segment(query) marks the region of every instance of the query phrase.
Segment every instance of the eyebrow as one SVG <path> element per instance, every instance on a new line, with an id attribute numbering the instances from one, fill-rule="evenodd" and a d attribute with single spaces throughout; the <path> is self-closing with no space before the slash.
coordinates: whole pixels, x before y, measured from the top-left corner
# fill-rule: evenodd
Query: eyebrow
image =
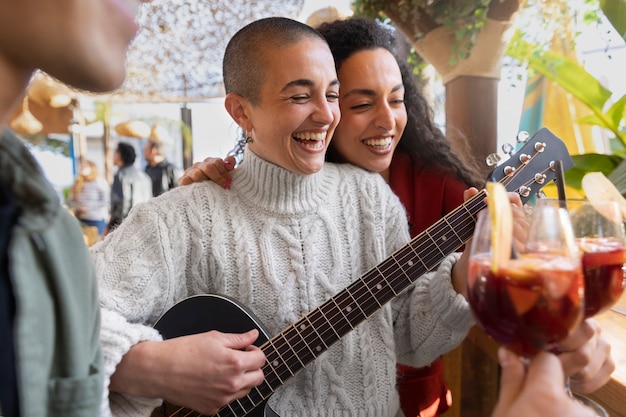
<path id="1" fill-rule="evenodd" d="M 281 92 L 295 86 L 304 86 L 309 87 L 314 85 L 313 81 L 309 79 L 298 79 L 290 82 L 285 85 L 281 90 Z M 339 85 L 339 83 L 338 79 L 334 79 L 334 80 L 330 82 L 329 86 Z"/>
<path id="2" fill-rule="evenodd" d="M 344 96 L 344 97 L 348 97 L 352 95 L 363 95 L 372 97 L 376 96 L 376 92 L 374 90 L 370 89 L 353 89 Z M 391 92 L 395 92 L 405 88 L 403 84 L 398 84 L 391 89 Z"/>

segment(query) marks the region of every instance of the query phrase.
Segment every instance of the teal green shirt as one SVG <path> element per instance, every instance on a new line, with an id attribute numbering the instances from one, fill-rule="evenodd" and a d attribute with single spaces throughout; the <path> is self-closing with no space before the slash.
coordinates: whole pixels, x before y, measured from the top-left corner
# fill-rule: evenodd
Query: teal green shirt
<path id="1" fill-rule="evenodd" d="M 98 415 L 103 388 L 102 355 L 99 340 L 100 319 L 97 287 L 87 248 L 78 222 L 60 204 L 57 194 L 45 178 L 36 161 L 15 135 L 6 130 L 0 140 L 0 181 L 9 187 L 21 212 L 13 228 L 8 250 L 8 267 L 16 304 L 15 329 L 15 349 L 20 415 L 29 417 L 48 416 L 77 417 Z"/>

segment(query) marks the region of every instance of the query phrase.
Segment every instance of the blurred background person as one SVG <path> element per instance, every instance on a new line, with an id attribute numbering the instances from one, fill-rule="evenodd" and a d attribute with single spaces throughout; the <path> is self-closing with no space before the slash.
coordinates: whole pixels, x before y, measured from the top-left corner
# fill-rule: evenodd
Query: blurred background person
<path id="1" fill-rule="evenodd" d="M 71 191 L 67 204 L 69 208 L 73 210 L 75 217 L 85 225 L 97 228 L 98 236 L 102 236 L 104 232 L 109 215 L 110 197 L 111 190 L 109 185 L 105 179 L 100 176 L 96 165 L 93 161 L 85 160 L 80 163 L 79 172 L 73 185 Z"/>
<path id="2" fill-rule="evenodd" d="M 178 180 L 182 174 L 181 170 L 167 160 L 164 151 L 165 144 L 157 140 L 149 139 L 144 148 L 144 156 L 148 164 L 145 169 L 145 171 L 152 181 L 152 194 L 154 197 L 158 196 L 172 188 L 178 186 Z"/>
<path id="3" fill-rule="evenodd" d="M 136 158 L 136 152 L 134 147 L 128 143 L 120 142 L 114 153 L 113 161 L 114 165 L 118 167 L 111 189 L 111 213 L 109 223 L 105 234 L 111 231 L 120 224 L 130 211 L 132 207 L 142 202 L 148 201 L 152 196 L 152 182 L 149 176 L 134 165 Z"/>

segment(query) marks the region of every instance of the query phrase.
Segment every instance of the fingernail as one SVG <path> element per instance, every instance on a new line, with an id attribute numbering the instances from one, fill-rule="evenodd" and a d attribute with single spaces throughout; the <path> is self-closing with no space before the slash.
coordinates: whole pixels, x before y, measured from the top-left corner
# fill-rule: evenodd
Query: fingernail
<path id="1" fill-rule="evenodd" d="M 499 362 L 502 367 L 507 367 L 512 361 L 512 356 L 510 352 L 506 349 L 503 347 L 499 347 L 498 350 L 498 356 Z"/>
<path id="2" fill-rule="evenodd" d="M 229 160 L 224 160 L 224 164 L 228 166 L 231 166 L 232 164 L 233 163 Z"/>
<path id="3" fill-rule="evenodd" d="M 226 182 L 223 186 L 224 189 L 229 190 L 231 187 L 230 183 L 228 182 Z"/>

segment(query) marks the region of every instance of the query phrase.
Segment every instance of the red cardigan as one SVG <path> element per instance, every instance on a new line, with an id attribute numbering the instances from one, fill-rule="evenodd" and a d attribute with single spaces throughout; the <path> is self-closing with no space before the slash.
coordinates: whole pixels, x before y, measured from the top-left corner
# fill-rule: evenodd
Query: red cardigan
<path id="1" fill-rule="evenodd" d="M 427 166 L 421 161 L 413 163 L 408 155 L 400 152 L 396 152 L 391 162 L 389 185 L 404 205 L 408 213 L 411 237 L 415 236 L 432 224 L 463 203 L 463 192 L 469 187 L 450 173 L 446 173 L 445 169 Z"/>
<path id="2" fill-rule="evenodd" d="M 389 185 L 404 205 L 407 211 L 411 237 L 415 236 L 463 203 L 463 191 L 469 187 L 443 168 L 426 166 L 421 160 L 414 164 L 408 154 L 397 151 L 394 155 L 390 168 Z M 439 415 L 449 408 L 452 401 L 451 394 L 443 377 L 443 364 L 439 358 L 428 367 L 416 368 L 401 364 L 397 364 L 398 389 L 402 411 L 406 417 L 431 417 Z"/>

